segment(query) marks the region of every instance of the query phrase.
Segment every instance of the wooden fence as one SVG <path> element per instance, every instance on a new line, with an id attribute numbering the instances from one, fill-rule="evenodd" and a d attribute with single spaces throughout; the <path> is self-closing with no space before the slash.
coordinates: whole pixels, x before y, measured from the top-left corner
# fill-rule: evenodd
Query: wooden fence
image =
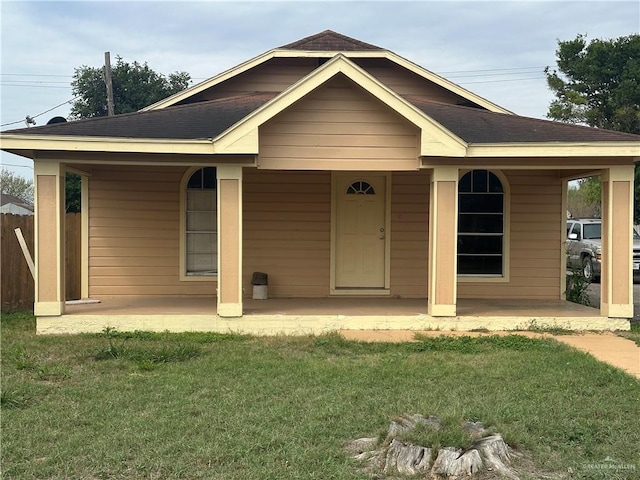
<path id="1" fill-rule="evenodd" d="M 17 227 L 21 229 L 31 255 L 35 258 L 34 243 L 34 216 L 2 214 L 0 219 L 1 225 L 0 257 L 1 309 L 3 313 L 15 311 L 32 311 L 34 300 L 34 282 L 14 231 Z M 66 296 L 67 300 L 80 298 L 81 292 L 81 214 L 66 214 L 66 253 L 65 258 Z"/>

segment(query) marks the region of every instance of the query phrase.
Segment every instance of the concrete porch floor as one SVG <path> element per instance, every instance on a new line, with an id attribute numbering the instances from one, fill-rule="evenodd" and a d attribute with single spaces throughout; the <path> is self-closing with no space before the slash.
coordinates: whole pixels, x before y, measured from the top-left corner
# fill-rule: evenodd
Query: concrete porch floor
<path id="1" fill-rule="evenodd" d="M 427 298 L 338 297 L 325 297 L 321 298 L 271 298 L 263 300 L 244 299 L 244 315 L 351 315 L 356 316 L 379 315 L 412 315 L 427 314 Z M 131 296 L 133 297 L 106 297 L 98 299 L 100 303 L 74 304 L 66 306 L 66 314 L 141 315 L 186 314 L 212 315 L 216 313 L 216 297 Z M 600 310 L 565 301 L 515 299 L 478 299 L 460 298 L 457 302 L 457 316 L 520 316 L 553 317 L 598 316 Z"/>
<path id="2" fill-rule="evenodd" d="M 267 300 L 244 299 L 244 316 L 239 318 L 217 318 L 215 297 L 104 297 L 97 303 L 67 305 L 65 315 L 58 317 L 38 317 L 37 331 L 42 334 L 98 332 L 109 326 L 120 330 L 241 332 L 262 335 L 293 334 L 317 334 L 341 330 L 422 330 L 465 331 L 483 329 L 490 331 L 524 329 L 534 326 L 564 328 L 574 330 L 629 330 L 629 320 L 602 317 L 598 309 L 559 300 L 555 301 L 487 299 L 458 299 L 457 317 L 434 317 L 427 315 L 427 298 L 418 299 L 367 297 L 290 298 L 271 298 Z"/>

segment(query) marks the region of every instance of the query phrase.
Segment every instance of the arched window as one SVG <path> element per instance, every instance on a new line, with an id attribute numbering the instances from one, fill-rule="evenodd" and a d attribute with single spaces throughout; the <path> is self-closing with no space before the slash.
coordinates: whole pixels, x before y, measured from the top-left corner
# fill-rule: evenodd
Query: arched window
<path id="1" fill-rule="evenodd" d="M 351 184 L 347 189 L 346 193 L 349 195 L 354 194 L 375 195 L 375 191 L 374 187 L 367 182 L 363 181 L 356 181 Z"/>
<path id="2" fill-rule="evenodd" d="M 215 275 L 217 271 L 217 211 L 216 188 L 216 167 L 205 167 L 194 171 L 187 180 L 184 194 L 185 198 L 185 226 L 184 255 L 185 275 L 190 276 L 198 276 Z"/>
<path id="3" fill-rule="evenodd" d="M 505 248 L 505 190 L 499 177 L 493 172 L 486 170 L 472 170 L 462 176 L 459 182 L 458 206 L 457 271 L 458 275 L 489 276 L 503 276 L 505 264 L 504 258 Z"/>

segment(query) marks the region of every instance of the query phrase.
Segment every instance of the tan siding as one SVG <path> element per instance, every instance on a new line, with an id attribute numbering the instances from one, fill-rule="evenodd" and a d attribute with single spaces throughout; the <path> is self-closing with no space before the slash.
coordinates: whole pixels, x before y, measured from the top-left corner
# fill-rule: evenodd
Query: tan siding
<path id="1" fill-rule="evenodd" d="M 259 165 L 264 168 L 272 168 L 284 161 L 292 166 L 306 169 L 325 166 L 339 160 L 343 166 L 349 162 L 366 162 L 367 168 L 376 169 L 381 166 L 393 170 L 394 163 L 408 162 L 417 166 L 418 141 L 419 137 L 418 130 L 385 106 L 361 91 L 344 78 L 335 78 L 266 123 L 260 130 L 260 148 Z"/>
<path id="2" fill-rule="evenodd" d="M 272 59 L 254 68 L 211 88 L 189 101 L 196 101 L 218 99 L 255 92 L 281 92 L 311 72 L 317 66 L 317 60 L 307 58 L 303 59 Z"/>
<path id="3" fill-rule="evenodd" d="M 392 177 L 391 236 L 391 257 L 390 266 L 391 294 L 403 297 L 427 297 L 428 265 L 429 193 L 430 179 L 429 174 L 423 170 L 418 172 L 409 172 L 393 173 Z"/>
<path id="4" fill-rule="evenodd" d="M 462 99 L 445 89 L 387 60 L 381 59 L 354 59 L 353 61 L 382 83 L 388 87 L 401 95 L 418 95 L 426 97 L 433 101 L 452 104 L 460 103 Z"/>
<path id="5" fill-rule="evenodd" d="M 179 281 L 180 181 L 186 169 L 178 167 L 165 168 L 113 166 L 94 166 L 90 181 L 89 202 L 89 293 L 91 297 L 130 295 L 214 295 L 216 282 L 183 282 Z"/>
<path id="6" fill-rule="evenodd" d="M 501 298 L 558 299 L 560 288 L 560 258 L 564 251 L 562 216 L 561 212 L 562 204 L 561 199 L 562 191 L 561 182 L 554 171 L 534 171 L 517 170 L 505 172 L 511 188 L 511 221 L 510 228 L 511 244 L 510 281 L 506 283 L 458 283 L 458 297 Z"/>
<path id="7" fill-rule="evenodd" d="M 184 168 L 168 168 L 95 166 L 90 183 L 90 296 L 98 298 L 103 295 L 210 295 L 215 293 L 215 282 L 179 282 L 179 189 Z M 246 296 L 251 294 L 251 274 L 257 270 L 269 273 L 269 294 L 278 297 L 311 296 L 329 296 L 331 209 L 331 172 L 269 171 L 245 169 L 243 186 L 244 286 Z M 561 184 L 554 172 L 506 171 L 511 191 L 511 277 L 509 283 L 458 283 L 459 297 L 557 298 L 559 293 L 560 257 L 562 253 Z M 429 174 L 424 171 L 392 173 L 390 293 L 403 297 L 425 297 L 427 292 L 429 193 Z"/>
<path id="8" fill-rule="evenodd" d="M 189 102 L 216 99 L 256 92 L 281 92 L 312 72 L 318 65 L 317 59 L 311 58 L 274 58 L 207 90 L 189 100 Z M 379 81 L 401 95 L 418 95 L 426 97 L 434 101 L 453 104 L 459 103 L 462 99 L 449 91 L 385 59 L 354 58 L 350 59 Z"/>
<path id="9" fill-rule="evenodd" d="M 282 297 L 311 296 L 329 296 L 331 205 L 331 172 L 278 172 L 245 170 L 243 187 L 244 199 L 244 284 L 247 295 L 251 293 L 251 276 L 254 271 L 266 272 L 269 276 L 269 295 Z"/>

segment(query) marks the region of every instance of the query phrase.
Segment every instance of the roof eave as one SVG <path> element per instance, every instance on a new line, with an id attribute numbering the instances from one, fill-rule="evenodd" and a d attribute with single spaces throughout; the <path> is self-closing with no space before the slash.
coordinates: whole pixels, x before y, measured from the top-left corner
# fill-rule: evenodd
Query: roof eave
<path id="1" fill-rule="evenodd" d="M 602 142 L 570 142 L 510 143 L 501 143 L 469 144 L 467 150 L 466 157 L 473 158 L 539 157 L 632 157 L 636 162 L 640 160 L 640 141 L 604 141 Z"/>
<path id="2" fill-rule="evenodd" d="M 28 135 L 22 134 L 5 134 L 0 136 L 0 149 L 13 152 L 42 151 L 95 152 L 108 152 L 119 153 L 130 152 L 141 153 L 209 154 L 213 154 L 213 144 L 211 139 L 161 139 L 81 136 Z"/>

